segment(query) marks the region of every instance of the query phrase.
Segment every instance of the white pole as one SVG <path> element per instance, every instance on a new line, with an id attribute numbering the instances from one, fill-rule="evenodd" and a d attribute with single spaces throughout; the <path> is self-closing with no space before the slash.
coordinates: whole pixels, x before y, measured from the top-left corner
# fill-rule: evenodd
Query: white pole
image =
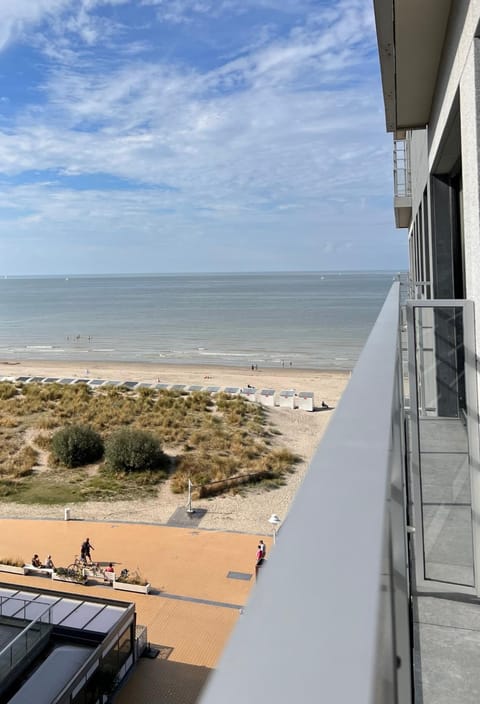
<path id="1" fill-rule="evenodd" d="M 192 501 L 191 492 L 192 484 L 190 478 L 188 481 L 188 498 L 187 509 L 187 513 L 193 513 L 194 511 L 192 508 Z"/>
<path id="2" fill-rule="evenodd" d="M 281 522 L 281 520 L 276 514 L 272 514 L 268 521 L 272 526 L 273 530 L 273 544 L 276 544 L 276 537 L 277 529 L 279 526 Z"/>

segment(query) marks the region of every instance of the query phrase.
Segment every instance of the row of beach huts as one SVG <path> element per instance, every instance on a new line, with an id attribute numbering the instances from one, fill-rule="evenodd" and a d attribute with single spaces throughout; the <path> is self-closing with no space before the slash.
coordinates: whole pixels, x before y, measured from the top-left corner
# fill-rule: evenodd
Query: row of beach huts
<path id="1" fill-rule="evenodd" d="M 221 392 L 244 397 L 268 407 L 281 407 L 311 411 L 315 409 L 313 392 L 307 391 L 298 392 L 294 389 L 282 390 L 278 392 L 273 389 L 258 389 L 252 386 L 242 387 L 230 387 L 156 383 L 129 381 L 64 377 L 21 376 L 17 377 L 5 376 L 0 378 L 0 381 L 5 381 L 27 383 L 50 383 L 73 384 L 83 383 L 95 388 L 111 386 L 121 386 L 132 390 L 144 388 L 173 390 L 183 392 L 204 391 L 213 394 Z"/>

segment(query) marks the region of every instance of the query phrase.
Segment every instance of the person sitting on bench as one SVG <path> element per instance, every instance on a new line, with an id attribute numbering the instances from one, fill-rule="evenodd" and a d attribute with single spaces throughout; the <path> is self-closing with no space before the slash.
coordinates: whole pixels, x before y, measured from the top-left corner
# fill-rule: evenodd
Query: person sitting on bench
<path id="1" fill-rule="evenodd" d="M 112 579 L 112 575 L 114 574 L 114 570 L 113 563 L 110 562 L 108 566 L 105 568 L 104 573 L 104 580 L 107 581 L 111 581 Z"/>
<path id="2" fill-rule="evenodd" d="M 43 566 L 39 558 L 38 554 L 34 554 L 31 561 L 32 566 L 36 568 L 42 568 Z"/>

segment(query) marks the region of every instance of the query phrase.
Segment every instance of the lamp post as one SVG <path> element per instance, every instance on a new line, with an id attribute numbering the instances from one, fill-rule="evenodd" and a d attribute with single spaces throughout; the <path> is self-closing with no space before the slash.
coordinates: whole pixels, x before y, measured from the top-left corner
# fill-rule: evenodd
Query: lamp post
<path id="1" fill-rule="evenodd" d="M 192 484 L 190 478 L 188 481 L 188 500 L 186 510 L 188 514 L 192 514 L 196 511 L 192 507 L 192 501 L 191 492 Z"/>
<path id="2" fill-rule="evenodd" d="M 272 526 L 273 528 L 273 542 L 275 545 L 276 541 L 276 535 L 278 527 L 281 523 L 281 519 L 276 514 L 272 514 L 268 521 Z"/>

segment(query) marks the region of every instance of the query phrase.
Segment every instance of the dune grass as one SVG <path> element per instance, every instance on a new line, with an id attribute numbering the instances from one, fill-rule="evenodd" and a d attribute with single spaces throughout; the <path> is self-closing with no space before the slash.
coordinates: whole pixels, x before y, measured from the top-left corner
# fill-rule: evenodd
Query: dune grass
<path id="1" fill-rule="evenodd" d="M 95 499 L 124 499 L 155 494 L 160 482 L 165 479 L 165 471 L 133 472 L 115 472 L 103 461 L 88 468 L 67 468 L 59 466 L 50 455 L 51 436 L 57 431 L 69 425 L 87 425 L 99 433 L 105 442 L 118 430 L 131 427 L 153 433 L 169 456 L 172 491 L 181 492 L 186 490 L 189 478 L 204 494 L 237 490 L 236 486 L 267 480 L 272 486 L 281 483 L 283 475 L 291 470 L 297 458 L 280 444 L 276 430 L 269 425 L 263 408 L 240 397 L 218 394 L 214 397 L 205 392 L 182 393 L 173 391 L 142 388 L 138 392 L 121 387 L 91 388 L 84 384 L 71 385 L 0 382 L 0 500 L 26 503 L 70 503 Z"/>

